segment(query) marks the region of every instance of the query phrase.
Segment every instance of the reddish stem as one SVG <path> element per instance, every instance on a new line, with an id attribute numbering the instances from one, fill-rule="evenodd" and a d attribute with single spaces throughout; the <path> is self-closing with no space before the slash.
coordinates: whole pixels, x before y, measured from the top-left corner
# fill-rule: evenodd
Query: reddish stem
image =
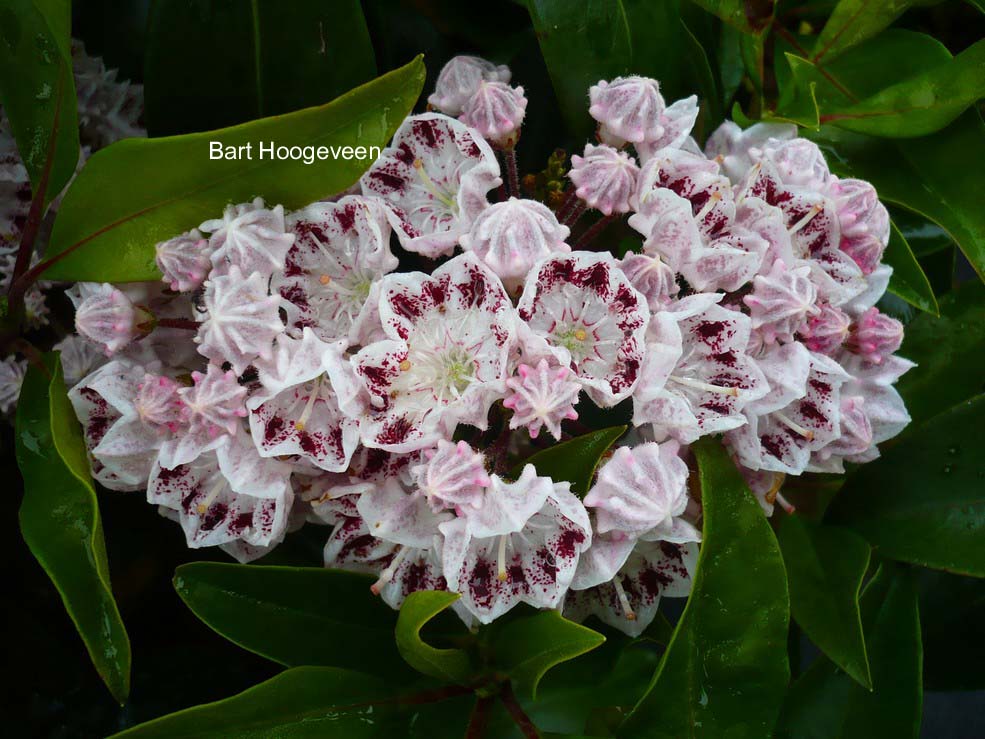
<path id="1" fill-rule="evenodd" d="M 197 331 L 200 325 L 199 322 L 190 319 L 174 318 L 160 318 L 156 320 L 156 325 L 160 327 Z"/>
<path id="2" fill-rule="evenodd" d="M 522 708 L 519 703 L 512 689 L 511 683 L 507 681 L 504 685 L 499 695 L 500 699 L 511 716 L 517 726 L 527 739 L 540 739 L 540 732 L 532 721 Z"/>
<path id="3" fill-rule="evenodd" d="M 574 225 L 587 208 L 587 205 L 579 199 L 569 211 L 565 215 L 561 221 L 562 224 L 570 226 Z"/>
<path id="4" fill-rule="evenodd" d="M 517 160 L 515 148 L 511 147 L 503 153 L 506 163 L 509 187 L 509 191 L 512 196 L 519 198 L 521 194 L 519 181 Z"/>
<path id="5" fill-rule="evenodd" d="M 576 187 L 572 184 L 570 184 L 565 193 L 565 198 L 557 210 L 556 215 L 559 221 L 562 221 L 569 211 L 579 199 L 576 193 Z"/>
<path id="6" fill-rule="evenodd" d="M 619 216 L 613 213 L 598 220 L 588 229 L 582 235 L 573 246 L 573 249 L 584 249 L 611 223 Z"/>
<path id="7" fill-rule="evenodd" d="M 479 697 L 473 709 L 465 735 L 465 739 L 482 739 L 487 728 L 489 711 L 493 699 L 490 697 Z"/>

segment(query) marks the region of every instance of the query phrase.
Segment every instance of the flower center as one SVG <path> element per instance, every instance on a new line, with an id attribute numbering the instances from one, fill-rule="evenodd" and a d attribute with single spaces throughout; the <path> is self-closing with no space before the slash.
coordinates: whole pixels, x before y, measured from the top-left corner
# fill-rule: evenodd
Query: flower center
<path id="1" fill-rule="evenodd" d="M 432 179 L 424 168 L 423 163 L 421 159 L 415 159 L 413 166 L 425 188 L 433 197 L 447 207 L 452 213 L 457 215 L 458 211 L 458 206 L 456 201 L 452 195 L 442 191 Z"/>

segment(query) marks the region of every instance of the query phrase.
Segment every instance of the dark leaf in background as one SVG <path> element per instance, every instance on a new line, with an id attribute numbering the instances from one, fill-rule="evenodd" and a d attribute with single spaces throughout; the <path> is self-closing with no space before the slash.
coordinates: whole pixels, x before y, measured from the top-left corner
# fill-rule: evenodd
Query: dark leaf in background
<path id="1" fill-rule="evenodd" d="M 796 515 L 784 516 L 778 531 L 778 538 L 787 571 L 790 595 L 791 613 L 797 623 L 823 653 L 861 685 L 871 690 L 871 679 L 859 609 L 859 597 L 863 579 L 869 564 L 870 549 L 865 540 L 848 530 L 836 526 L 820 525 Z"/>
<path id="2" fill-rule="evenodd" d="M 719 17 L 725 22 L 746 34 L 756 35 L 765 31 L 771 25 L 773 18 L 775 0 L 691 0 L 696 4 Z"/>
<path id="3" fill-rule="evenodd" d="M 787 650 L 789 603 L 785 571 L 778 544 L 763 513 L 720 441 L 705 437 L 691 447 L 698 459 L 703 509 L 703 539 L 691 595 L 660 664 L 644 696 L 620 728 L 619 737 L 677 737 L 768 736 L 777 717 L 789 677 Z"/>
<path id="4" fill-rule="evenodd" d="M 893 268 L 888 289 L 894 294 L 916 307 L 935 316 L 939 314 L 939 306 L 929 281 L 904 236 L 896 224 L 891 222 L 890 240 L 883 255 L 883 262 Z"/>
<path id="5" fill-rule="evenodd" d="M 59 193 L 74 173 L 79 159 L 78 117 L 70 47 L 70 3 L 66 0 L 9 0 L 0 7 L 0 102 L 33 187 L 37 188 L 51 150 L 52 159 L 45 199 L 46 204 Z"/>
<path id="6" fill-rule="evenodd" d="M 337 0 L 329 4 L 312 0 L 276 0 L 157 0 L 151 7 L 144 69 L 145 81 L 145 117 L 151 137 L 204 131 L 323 104 L 376 76 L 374 51 L 358 0 Z"/>
<path id="7" fill-rule="evenodd" d="M 899 567 L 888 564 L 883 566 L 866 588 L 862 598 L 862 616 L 872 669 L 873 693 L 866 690 L 824 657 L 820 657 L 790 689 L 776 735 L 784 739 L 871 739 L 875 737 L 916 738 L 920 732 L 922 696 L 922 653 L 917 596 L 911 574 Z"/>
<path id="8" fill-rule="evenodd" d="M 961 576 L 939 571 L 921 570 L 915 574 L 920 600 L 920 618 L 923 637 L 924 657 L 924 685 L 927 690 L 945 691 L 985 690 L 985 639 L 982 634 L 985 623 L 985 580 Z"/>
<path id="9" fill-rule="evenodd" d="M 437 648 L 425 642 L 420 633 L 429 621 L 449 607 L 459 598 L 459 594 L 442 591 L 418 591 L 408 595 L 401 607 L 395 631 L 396 646 L 400 654 L 409 665 L 421 673 L 448 683 L 467 684 L 473 680 L 475 673 L 469 653 L 460 648 Z"/>
<path id="10" fill-rule="evenodd" d="M 66 609 L 84 642 L 95 667 L 117 701 L 123 703 L 128 696 L 130 684 L 130 643 L 112 593 L 99 508 L 91 479 L 82 433 L 70 404 L 57 355 L 46 355 L 44 369 L 32 365 L 26 375 L 19 403 L 15 433 L 17 459 L 24 481 L 24 496 L 20 510 L 20 526 L 24 539 L 60 593 Z"/>
<path id="11" fill-rule="evenodd" d="M 389 678 L 407 678 L 409 674 L 392 638 L 397 616 L 388 606 L 370 592 L 373 577 L 356 573 L 316 568 L 283 567 L 197 562 L 177 568 L 174 581 L 176 591 L 197 616 L 220 634 L 244 648 L 288 666 L 317 665 L 356 669 Z"/>
<path id="12" fill-rule="evenodd" d="M 917 4 L 918 0 L 893 0 L 889 2 L 873 2 L 869 0 L 840 0 L 832 11 L 815 43 L 811 59 L 815 63 L 831 61 L 841 53 L 876 35 L 888 26 L 912 5 Z"/>
<path id="13" fill-rule="evenodd" d="M 330 158 L 309 164 L 296 160 L 258 160 L 258 141 L 273 141 L 280 146 L 384 146 L 417 100 L 425 77 L 421 58 L 356 89 L 323 106 L 263 119 L 224 130 L 163 139 L 126 139 L 96 153 L 69 190 L 60 206 L 46 257 L 75 249 L 45 273 L 46 278 L 127 282 L 160 279 L 154 260 L 156 243 L 187 231 L 207 219 L 219 216 L 228 202 L 242 202 L 262 194 L 266 201 L 292 210 L 350 187 L 372 162 L 372 158 Z M 253 160 L 209 160 L 211 140 L 231 146 L 253 143 Z"/>
<path id="14" fill-rule="evenodd" d="M 880 459 L 857 468 L 828 509 L 826 520 L 852 529 L 865 537 L 880 555 L 933 568 L 985 578 L 985 548 L 981 545 L 985 532 L 985 434 L 985 394 L 964 402 L 910 431 L 899 442 L 884 450 Z"/>
<path id="15" fill-rule="evenodd" d="M 587 493 L 592 484 L 597 470 L 604 456 L 615 443 L 627 430 L 627 426 L 616 426 L 585 434 L 557 444 L 535 453 L 516 466 L 512 472 L 513 478 L 518 478 L 526 464 L 532 464 L 539 475 L 550 477 L 556 481 L 570 481 L 572 492 L 582 497 Z"/>
<path id="16" fill-rule="evenodd" d="M 177 737 L 277 737 L 283 739 L 298 737 L 324 737 L 328 739 L 366 739 L 393 736 L 390 712 L 381 702 L 391 697 L 381 680 L 358 672 L 328 667 L 299 667 L 288 670 L 265 682 L 227 699 L 194 707 L 151 721 L 115 735 L 113 737 L 158 737 L 170 739 Z"/>

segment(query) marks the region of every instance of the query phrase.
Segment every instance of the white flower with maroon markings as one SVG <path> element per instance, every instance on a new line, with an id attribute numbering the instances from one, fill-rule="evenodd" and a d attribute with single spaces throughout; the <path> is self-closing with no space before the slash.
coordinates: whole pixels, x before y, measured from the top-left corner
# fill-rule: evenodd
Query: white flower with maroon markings
<path id="1" fill-rule="evenodd" d="M 611 81 L 601 81 L 589 89 L 590 104 L 589 113 L 600 124 L 599 137 L 605 143 L 619 148 L 627 142 L 635 143 L 659 140 L 665 131 L 660 121 L 665 109 L 665 102 L 659 90 L 659 82 L 650 78 L 634 76 L 616 78 Z"/>
<path id="2" fill-rule="evenodd" d="M 275 270 L 283 270 L 286 255 L 294 240 L 294 235 L 287 232 L 283 206 L 278 205 L 270 210 L 266 207 L 262 198 L 256 198 L 250 203 L 226 206 L 222 219 L 207 220 L 200 225 L 199 229 L 209 234 L 210 259 L 214 267 L 214 275 L 227 274 L 231 267 L 237 267 L 245 276 L 257 271 L 268 278 Z"/>
<path id="3" fill-rule="evenodd" d="M 553 211 L 537 201 L 512 198 L 506 201 L 494 204 L 477 217 L 469 232 L 461 237 L 461 245 L 464 250 L 475 254 L 500 277 L 507 288 L 512 291 L 522 284 L 525 277 L 536 262 L 553 254 L 570 252 L 570 248 L 565 242 L 570 232 L 569 228 L 560 224 Z"/>
<path id="4" fill-rule="evenodd" d="M 639 174 L 639 168 L 635 160 L 627 153 L 606 145 L 597 146 L 589 143 L 585 148 L 583 156 L 573 155 L 571 161 L 570 180 L 576 188 L 576 195 L 590 207 L 598 210 L 607 216 L 613 213 L 628 213 Z"/>
<path id="5" fill-rule="evenodd" d="M 205 452 L 190 462 L 167 468 L 156 462 L 147 489 L 148 501 L 176 514 L 191 548 L 230 545 L 237 541 L 253 547 L 267 547 L 278 542 L 285 534 L 293 498 L 289 480 L 291 467 L 279 461 L 261 458 L 245 432 L 240 431 L 235 437 L 226 437 L 218 448 Z M 231 547 L 226 550 L 240 559 L 247 550 Z"/>
<path id="6" fill-rule="evenodd" d="M 395 452 L 408 452 L 432 446 L 441 438 L 449 438 L 457 423 L 468 423 L 486 429 L 489 406 L 504 394 L 510 356 L 516 345 L 516 313 L 499 279 L 472 254 L 462 254 L 436 269 L 431 276 L 415 273 L 386 276 L 381 286 L 380 318 L 388 339 L 367 345 L 352 358 L 354 369 L 371 397 L 371 406 L 359 416 L 361 438 L 365 445 Z"/>
<path id="7" fill-rule="evenodd" d="M 380 200 L 359 196 L 347 196 L 333 203 L 315 203 L 290 215 L 288 224 L 296 238 L 287 255 L 284 271 L 273 274 L 270 291 L 280 294 L 287 317 L 288 332 L 298 339 L 304 328 L 310 328 L 321 339 L 328 341 L 347 339 L 350 344 L 363 343 L 370 335 L 376 313 L 374 303 L 378 298 L 378 285 L 383 276 L 397 268 L 398 262 L 390 251 L 389 242 L 391 230 L 387 218 L 386 207 Z"/>
<path id="8" fill-rule="evenodd" d="M 301 338 L 296 339 L 283 335 L 279 337 L 271 360 L 257 363 L 258 378 L 262 387 L 251 396 L 247 404 L 253 441 L 262 457 L 298 456 L 327 471 L 340 472 L 347 468 L 359 440 L 358 421 L 342 412 L 339 398 L 348 390 L 346 376 L 351 370 L 343 352 L 343 341 L 332 344 L 321 341 L 310 328 L 304 328 Z"/>
<path id="9" fill-rule="evenodd" d="M 681 517 L 688 503 L 687 485 L 688 467 L 679 456 L 679 444 L 671 440 L 661 444 L 647 443 L 632 448 L 625 446 L 619 447 L 600 469 L 595 483 L 584 498 L 584 505 L 595 512 L 596 531 L 601 534 L 613 532 L 633 537 L 657 538 L 680 543 L 700 540 L 700 533 Z"/>
<path id="10" fill-rule="evenodd" d="M 503 402 L 503 406 L 514 411 L 509 424 L 511 429 L 526 427 L 531 438 L 537 438 L 542 427 L 546 427 L 550 434 L 557 440 L 561 439 L 561 424 L 563 420 L 577 420 L 578 414 L 574 407 L 578 402 L 581 384 L 568 367 L 563 367 L 542 358 L 536 366 L 519 364 L 516 376 L 506 380 L 510 393 Z"/>
<path id="11" fill-rule="evenodd" d="M 511 74 L 509 68 L 504 65 L 497 65 L 475 56 L 460 55 L 452 58 L 441 70 L 437 79 L 435 90 L 428 98 L 429 105 L 443 113 L 452 116 L 460 115 L 465 105 L 476 92 L 483 81 L 506 83 L 510 82 Z"/>
<path id="12" fill-rule="evenodd" d="M 392 143 L 361 179 L 364 195 L 381 197 L 391 206 L 390 219 L 404 249 L 432 258 L 450 253 L 478 215 L 488 206 L 486 194 L 501 183 L 499 165 L 489 144 L 463 123 L 439 114 L 425 114 L 407 118 L 396 133 Z"/>
<path id="13" fill-rule="evenodd" d="M 441 523 L 443 569 L 449 590 L 460 593 L 463 606 L 482 623 L 489 623 L 521 602 L 540 608 L 553 608 L 558 606 L 574 575 L 580 554 L 591 545 L 590 521 L 581 501 L 568 491 L 569 483 L 554 483 L 548 478 L 538 478 L 530 465 L 514 486 L 511 497 L 523 504 L 546 494 L 544 505 L 522 522 L 507 516 L 494 518 L 495 525 L 480 528 L 477 523 L 463 517 Z M 490 531 L 501 532 L 488 536 Z"/>
<path id="14" fill-rule="evenodd" d="M 217 363 L 229 362 L 238 375 L 258 358 L 270 359 L 273 339 L 285 329 L 279 314 L 281 300 L 278 295 L 268 295 L 267 288 L 268 279 L 258 272 L 254 272 L 247 277 L 242 274 L 238 267 L 232 266 L 227 274 L 211 278 L 205 284 L 204 302 L 206 317 L 199 327 L 195 342 L 199 344 L 198 352 Z"/>
<path id="15" fill-rule="evenodd" d="M 175 292 L 190 292 L 201 286 L 212 267 L 210 242 L 195 228 L 189 232 L 159 243 L 155 247 L 155 261 L 162 274 L 162 278 Z"/>
<path id="16" fill-rule="evenodd" d="M 242 419 L 249 415 L 245 405 L 247 389 L 239 384 L 235 372 L 222 370 L 218 367 L 210 364 L 205 373 L 192 372 L 193 387 L 178 388 L 177 393 L 183 404 L 184 426 L 176 431 L 174 437 L 166 441 L 161 450 L 160 461 L 163 466 L 170 468 L 189 463 L 206 451 L 214 449 L 226 441 L 226 437 L 237 433 L 242 428 Z"/>
<path id="17" fill-rule="evenodd" d="M 704 435 L 737 427 L 746 422 L 742 412 L 745 405 L 763 396 L 769 390 L 765 378 L 756 364 L 747 354 L 751 329 L 749 316 L 714 304 L 721 298 L 718 294 L 697 294 L 679 301 L 669 310 L 654 315 L 647 338 L 646 357 L 639 386 L 633 396 L 635 425 L 651 424 L 658 441 L 671 436 L 687 444 Z"/>
<path id="18" fill-rule="evenodd" d="M 838 438 L 840 430 L 841 387 L 850 377 L 834 359 L 821 354 L 809 353 L 809 366 L 804 395 L 775 410 L 766 412 L 764 407 L 754 408 L 747 411 L 748 424 L 727 433 L 727 440 L 741 463 L 752 470 L 765 470 L 797 475 L 802 474 L 808 465 L 812 454 Z"/>
<path id="19" fill-rule="evenodd" d="M 595 402 L 602 406 L 612 406 L 629 396 L 637 384 L 644 351 L 644 338 L 649 318 L 649 309 L 645 298 L 635 289 L 610 255 L 574 251 L 571 255 L 548 258 L 536 265 L 528 277 L 518 305 L 520 316 L 527 324 L 531 335 L 528 340 L 532 354 L 547 352 L 564 366 L 570 366 Z"/>
<path id="20" fill-rule="evenodd" d="M 84 439 L 90 455 L 92 473 L 95 480 L 109 489 L 121 491 L 137 490 L 145 486 L 153 464 L 165 439 L 159 428 L 143 421 L 135 403 L 141 384 L 145 382 L 148 368 L 128 359 L 118 359 L 105 364 L 69 390 L 69 398 L 83 429 Z"/>
<path id="21" fill-rule="evenodd" d="M 607 582 L 587 589 L 569 591 L 565 599 L 563 611 L 566 618 L 580 622 L 592 615 L 632 637 L 640 636 L 657 615 L 660 597 L 687 597 L 691 591 L 692 580 L 697 564 L 698 548 L 692 543 L 679 545 L 663 541 L 639 542 L 615 576 Z"/>

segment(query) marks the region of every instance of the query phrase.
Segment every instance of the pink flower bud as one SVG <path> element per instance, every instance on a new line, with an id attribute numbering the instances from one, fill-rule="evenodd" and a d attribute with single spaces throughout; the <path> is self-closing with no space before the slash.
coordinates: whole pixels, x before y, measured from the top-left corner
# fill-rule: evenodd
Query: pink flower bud
<path id="1" fill-rule="evenodd" d="M 630 211 L 630 200 L 635 190 L 639 173 L 639 168 L 634 159 L 627 154 L 606 145 L 596 146 L 588 143 L 584 151 L 584 156 L 572 155 L 572 166 L 569 176 L 577 189 L 576 194 L 590 206 L 608 216 L 614 212 L 623 213 Z"/>
<path id="2" fill-rule="evenodd" d="M 466 103 L 459 118 L 462 122 L 478 131 L 486 139 L 497 146 L 506 149 L 512 148 L 518 139 L 527 104 L 522 87 L 513 88 L 501 81 L 480 81 L 477 91 Z"/>
<path id="3" fill-rule="evenodd" d="M 900 347 L 903 336 L 903 326 L 899 321 L 883 314 L 876 307 L 872 307 L 860 316 L 849 337 L 847 345 L 850 350 L 865 357 L 869 361 L 879 365 L 888 356 L 892 354 Z"/>
<path id="4" fill-rule="evenodd" d="M 875 188 L 869 183 L 859 180 L 846 179 L 833 181 L 829 188 L 829 195 L 835 201 L 841 232 L 840 249 L 852 257 L 865 274 L 870 274 L 878 265 L 889 239 L 890 229 L 889 216 L 885 207 L 879 201 Z"/>
<path id="5" fill-rule="evenodd" d="M 172 432 L 176 431 L 183 421 L 185 415 L 184 404 L 178 394 L 179 384 L 169 377 L 146 374 L 137 388 L 137 393 L 134 402 L 134 407 L 141 420 L 151 425 L 160 427 Z"/>
<path id="6" fill-rule="evenodd" d="M 509 83 L 511 75 L 509 68 L 503 65 L 498 66 L 478 57 L 461 55 L 452 58 L 442 69 L 438 77 L 434 94 L 429 95 L 428 102 L 434 109 L 451 116 L 460 115 L 469 99 L 476 93 L 482 81 Z"/>
<path id="7" fill-rule="evenodd" d="M 436 512 L 446 509 L 481 507 L 485 488 L 489 487 L 491 481 L 485 469 L 485 460 L 482 454 L 475 451 L 465 441 L 460 441 L 456 444 L 442 440 L 436 449 L 429 451 L 427 463 L 413 470 L 418 476 L 418 486 L 425 495 L 431 508 Z"/>
<path id="8" fill-rule="evenodd" d="M 510 393 L 504 401 L 504 406 L 513 410 L 514 414 L 510 421 L 510 428 L 527 427 L 531 438 L 536 438 L 542 427 L 546 427 L 555 439 L 561 439 L 561 422 L 565 419 L 577 419 L 578 415 L 573 406 L 578 402 L 580 386 L 568 368 L 550 365 L 546 359 L 541 359 L 536 368 L 522 363 L 517 370 L 518 376 L 506 380 Z"/>
<path id="9" fill-rule="evenodd" d="M 851 318 L 841 310 L 825 303 L 818 305 L 819 312 L 809 317 L 805 328 L 801 330 L 800 335 L 809 350 L 831 356 L 843 344 L 848 337 L 851 323 Z"/>
<path id="10" fill-rule="evenodd" d="M 156 262 L 163 275 L 162 279 L 176 292 L 189 292 L 196 289 L 203 283 L 211 267 L 209 242 L 203 238 L 197 228 L 187 233 L 157 244 L 156 249 Z"/>
<path id="11" fill-rule="evenodd" d="M 665 107 L 665 102 L 659 91 L 659 85 L 656 80 L 637 76 L 615 78 L 612 82 L 602 81 L 590 88 L 590 115 L 600 123 L 599 135 L 603 142 L 617 147 L 627 142 L 636 143 L 659 139 L 663 133 L 661 120 Z"/>
<path id="12" fill-rule="evenodd" d="M 108 355 L 115 353 L 136 339 L 140 333 L 139 324 L 148 318 L 146 312 L 136 307 L 123 292 L 109 284 L 104 283 L 85 298 L 79 305 L 76 312 L 75 323 L 78 332 L 93 341 L 102 345 Z"/>
<path id="13" fill-rule="evenodd" d="M 810 278 L 810 266 L 804 262 L 789 270 L 782 261 L 776 260 L 767 274 L 756 276 L 753 281 L 754 289 L 752 294 L 745 296 L 743 302 L 749 307 L 752 320 L 752 328 L 758 331 L 766 343 L 792 340 L 794 334 L 802 329 L 808 317 L 818 311 L 814 304 L 817 298 L 817 290 Z"/>
<path id="14" fill-rule="evenodd" d="M 800 137 L 785 141 L 771 140 L 764 149 L 764 157 L 771 161 L 784 185 L 803 187 L 815 190 L 823 190 L 832 177 L 820 148 L 813 142 Z"/>

